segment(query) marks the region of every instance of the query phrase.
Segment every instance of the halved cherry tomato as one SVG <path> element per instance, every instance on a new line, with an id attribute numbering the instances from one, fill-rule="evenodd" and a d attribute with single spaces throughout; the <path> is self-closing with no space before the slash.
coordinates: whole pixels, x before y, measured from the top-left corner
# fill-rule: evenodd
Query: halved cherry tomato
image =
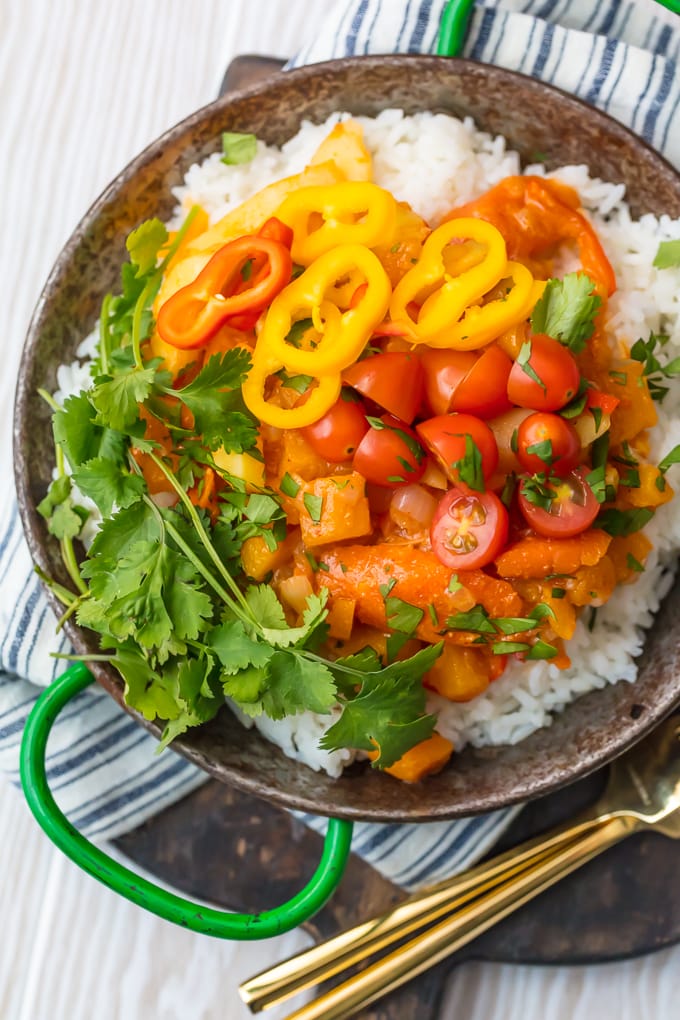
<path id="1" fill-rule="evenodd" d="M 417 425 L 416 430 L 420 439 L 437 460 L 449 478 L 454 482 L 462 481 L 476 490 L 482 487 L 472 483 L 470 479 L 475 475 L 475 465 L 471 462 L 468 438 L 472 440 L 481 457 L 480 467 L 484 482 L 493 475 L 498 463 L 498 450 L 494 436 L 487 424 L 480 419 L 468 414 L 453 413 L 434 417 Z"/>
<path id="2" fill-rule="evenodd" d="M 420 353 L 420 359 L 424 370 L 425 382 L 425 396 L 428 404 L 434 414 L 440 415 L 448 413 L 451 409 L 451 403 L 455 392 L 478 358 L 474 351 L 457 351 L 445 349 L 424 348 Z"/>
<path id="3" fill-rule="evenodd" d="M 427 400 L 432 410 L 437 414 L 443 414 L 453 410 L 471 413 L 484 419 L 497 416 L 512 407 L 507 396 L 507 384 L 512 365 L 511 359 L 495 344 L 491 344 L 480 353 L 471 351 L 458 351 L 442 349 L 426 349 L 419 354 L 425 371 L 425 391 Z"/>
<path id="4" fill-rule="evenodd" d="M 409 424 L 413 421 L 420 407 L 423 395 L 424 381 L 424 373 L 419 359 L 415 354 L 394 352 L 380 354 L 364 358 L 352 365 L 343 372 L 343 380 L 363 395 L 401 420 Z"/>
<path id="5" fill-rule="evenodd" d="M 373 418 L 369 419 L 370 427 L 361 441 L 354 456 L 353 467 L 370 483 L 388 488 L 395 488 L 418 481 L 425 470 L 426 459 L 425 454 L 414 432 L 403 422 L 391 415 L 385 415 L 380 419 Z"/>
<path id="6" fill-rule="evenodd" d="M 507 385 L 513 362 L 497 344 L 490 344 L 478 355 L 474 364 L 454 393 L 450 409 L 463 412 L 468 412 L 484 419 L 492 418 L 510 409 L 511 405 L 507 395 Z"/>
<path id="7" fill-rule="evenodd" d="M 570 472 L 565 478 L 549 482 L 547 488 L 556 495 L 549 504 L 549 509 L 545 509 L 532 501 L 537 497 L 531 493 L 530 480 L 525 478 L 520 482 L 518 499 L 520 509 L 528 524 L 540 535 L 551 538 L 568 538 L 587 530 L 593 523 L 600 509 L 600 505 L 586 479 L 588 471 L 582 467 Z"/>
<path id="8" fill-rule="evenodd" d="M 301 433 L 317 454 L 332 463 L 339 463 L 351 460 L 363 437 L 369 429 L 363 405 L 355 400 L 348 390 L 337 401 L 325 415 L 312 424 L 301 429 Z"/>
<path id="9" fill-rule="evenodd" d="M 509 523 L 507 509 L 493 492 L 478 493 L 461 486 L 452 488 L 441 500 L 435 513 L 430 532 L 432 548 L 439 560 L 448 567 L 465 570 L 481 568 L 493 561 L 501 552 L 507 541 Z"/>
<path id="10" fill-rule="evenodd" d="M 552 475 L 564 476 L 577 466 L 581 450 L 580 438 L 574 426 L 559 415 L 543 412 L 536 412 L 523 420 L 517 429 L 517 456 L 524 470 L 530 473 L 547 472 Z"/>
<path id="11" fill-rule="evenodd" d="M 568 349 L 556 340 L 543 334 L 533 334 L 529 340 L 523 345 L 518 358 L 513 365 L 508 379 L 507 394 L 513 404 L 523 407 L 543 411 L 558 410 L 570 401 L 578 390 L 580 375 L 575 359 Z"/>

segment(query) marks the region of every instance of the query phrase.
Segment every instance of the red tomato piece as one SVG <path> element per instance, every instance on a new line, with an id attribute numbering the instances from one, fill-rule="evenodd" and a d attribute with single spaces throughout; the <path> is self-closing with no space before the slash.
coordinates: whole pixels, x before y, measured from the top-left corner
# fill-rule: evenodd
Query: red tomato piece
<path id="1" fill-rule="evenodd" d="M 620 403 L 620 399 L 608 393 L 589 388 L 586 392 L 586 407 L 589 409 L 594 407 L 600 409 L 604 415 L 611 415 L 616 408 Z"/>
<path id="2" fill-rule="evenodd" d="M 360 443 L 354 455 L 353 466 L 369 483 L 388 488 L 395 488 L 418 481 L 424 472 L 426 464 L 426 455 L 418 441 L 416 434 L 402 421 L 391 415 L 385 415 L 381 418 L 368 418 L 370 426 Z"/>
<path id="3" fill-rule="evenodd" d="M 424 373 L 418 357 L 410 353 L 392 352 L 371 356 L 358 361 L 343 372 L 343 380 L 363 395 L 401 420 L 409 424 L 413 421 L 421 405 L 424 387 Z"/>
<path id="4" fill-rule="evenodd" d="M 520 350 L 520 354 L 513 365 L 508 379 L 507 394 L 513 404 L 523 407 L 543 411 L 559 410 L 576 395 L 580 380 L 580 374 L 576 361 L 568 349 L 556 340 L 542 334 L 533 334 Z"/>
<path id="5" fill-rule="evenodd" d="M 521 422 L 517 431 L 517 456 L 524 470 L 531 474 L 547 471 L 552 475 L 565 476 L 576 467 L 579 461 L 581 448 L 579 435 L 572 424 L 558 415 L 544 412 L 537 412 L 530 415 Z"/>
<path id="6" fill-rule="evenodd" d="M 484 419 L 496 417 L 512 407 L 507 395 L 507 385 L 513 362 L 496 344 L 491 344 L 484 349 L 476 359 L 474 364 L 453 394 L 450 410 L 470 413 Z"/>
<path id="7" fill-rule="evenodd" d="M 434 417 L 417 425 L 416 430 L 420 439 L 437 460 L 449 479 L 455 482 L 461 481 L 470 487 L 479 491 L 495 471 L 498 463 L 498 450 L 493 433 L 486 423 L 471 415 L 454 413 Z M 481 458 L 476 458 L 475 447 Z M 482 479 L 476 477 L 481 470 Z"/>
<path id="8" fill-rule="evenodd" d="M 507 510 L 500 500 L 493 492 L 477 493 L 463 487 L 453 487 L 441 500 L 435 513 L 430 532 L 431 543 L 434 553 L 443 564 L 456 570 L 478 569 L 492 562 L 501 552 L 507 541 L 509 522 Z"/>
<path id="9" fill-rule="evenodd" d="M 547 509 L 535 502 L 537 495 L 531 492 L 530 480 L 525 478 L 520 482 L 518 500 L 520 509 L 528 524 L 540 535 L 551 538 L 566 538 L 574 536 L 588 529 L 593 523 L 599 512 L 600 505 L 586 479 L 588 471 L 583 466 L 570 473 L 565 478 L 549 482 L 546 487 L 556 495 L 550 502 Z"/>
<path id="10" fill-rule="evenodd" d="M 420 354 L 420 360 L 424 370 L 425 384 L 425 396 L 428 404 L 434 414 L 441 415 L 450 412 L 454 393 L 477 361 L 477 355 L 472 351 L 457 351 L 442 349 L 424 348 Z"/>
<path id="11" fill-rule="evenodd" d="M 356 450 L 369 427 L 363 405 L 354 399 L 349 391 L 340 397 L 324 416 L 312 424 L 300 430 L 306 440 L 318 455 L 333 463 L 339 463 L 351 460 Z"/>

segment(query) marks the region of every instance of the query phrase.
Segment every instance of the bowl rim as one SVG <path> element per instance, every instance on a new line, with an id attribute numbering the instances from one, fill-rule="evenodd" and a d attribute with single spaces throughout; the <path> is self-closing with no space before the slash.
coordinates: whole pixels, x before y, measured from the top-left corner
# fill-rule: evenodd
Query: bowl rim
<path id="1" fill-rule="evenodd" d="M 592 117 L 616 138 L 631 142 L 676 180 L 680 195 L 680 174 L 660 153 L 613 117 L 556 87 L 516 72 L 466 59 L 417 54 L 389 54 L 344 58 L 275 73 L 262 82 L 223 95 L 195 111 L 162 133 L 124 166 L 87 209 L 63 247 L 41 291 L 29 325 L 21 359 L 14 408 L 14 466 L 20 518 L 32 560 L 44 570 L 48 566 L 44 553 L 46 530 L 36 512 L 29 486 L 30 468 L 20 439 L 30 393 L 26 385 L 50 296 L 63 272 L 63 267 L 72 258 L 89 229 L 127 181 L 153 162 L 176 135 L 189 133 L 207 118 L 241 101 L 269 94 L 282 79 L 303 83 L 317 79 L 319 75 L 370 67 L 392 67 L 400 73 L 406 65 L 428 69 L 454 68 L 483 83 L 491 73 L 497 80 L 518 83 L 536 93 L 550 92 L 584 116 Z M 631 719 L 623 734 L 595 751 L 587 751 L 567 767 L 554 765 L 551 771 L 501 797 L 489 794 L 468 797 L 463 804 L 456 800 L 443 809 L 405 812 L 335 806 L 331 809 L 300 793 L 268 787 L 259 777 L 214 763 L 206 753 L 183 735 L 175 740 L 172 748 L 218 779 L 278 805 L 317 814 L 333 814 L 347 819 L 386 822 L 432 821 L 468 816 L 501 808 L 539 797 L 577 780 L 600 767 L 641 739 L 674 708 L 680 699 L 680 687 L 656 701 L 653 710 Z M 113 672 L 99 663 L 89 664 L 99 683 L 146 729 L 158 736 L 162 729 L 123 704 L 121 685 Z M 83 649 L 83 631 L 69 620 L 64 627 L 71 642 Z M 60 614 L 60 604 L 51 590 L 42 585 L 54 612 Z M 297 769 L 310 768 L 295 761 Z"/>

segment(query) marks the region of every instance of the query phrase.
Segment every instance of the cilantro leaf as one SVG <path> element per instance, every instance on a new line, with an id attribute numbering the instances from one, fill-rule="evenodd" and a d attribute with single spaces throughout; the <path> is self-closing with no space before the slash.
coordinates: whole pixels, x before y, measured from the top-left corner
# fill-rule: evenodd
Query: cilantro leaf
<path id="1" fill-rule="evenodd" d="M 658 469 L 663 475 L 674 464 L 680 463 L 680 444 L 675 446 L 674 446 L 672 450 L 662 458 L 658 465 Z"/>
<path id="2" fill-rule="evenodd" d="M 124 433 L 139 417 L 138 407 L 148 396 L 155 378 L 155 370 L 151 368 L 143 369 L 134 368 L 111 377 L 101 376 L 90 392 L 90 399 L 97 412 L 96 423 Z"/>
<path id="3" fill-rule="evenodd" d="M 253 133 L 222 132 L 222 143 L 223 155 L 221 161 L 227 165 L 239 165 L 249 163 L 254 159 L 257 151 L 257 138 Z"/>
<path id="4" fill-rule="evenodd" d="M 158 218 L 153 218 L 142 223 L 127 236 L 126 245 L 137 278 L 147 276 L 156 266 L 159 250 L 168 241 L 168 233 L 164 224 Z"/>
<path id="5" fill-rule="evenodd" d="M 673 268 L 680 266 L 680 239 L 660 242 L 653 262 L 653 266 L 659 269 Z"/>
<path id="6" fill-rule="evenodd" d="M 243 348 L 235 348 L 220 354 L 214 354 L 195 378 L 183 388 L 171 392 L 183 402 L 193 414 L 195 431 L 202 437 L 202 441 L 211 451 L 223 447 L 229 452 L 241 453 L 254 447 L 257 439 L 257 423 L 247 410 L 243 401 L 240 388 L 250 368 L 250 353 Z"/>
<path id="7" fill-rule="evenodd" d="M 167 722 L 162 735 L 158 750 L 162 750 L 176 737 L 190 728 L 208 721 L 216 715 L 223 702 L 221 689 L 213 676 L 213 662 L 210 656 L 198 659 L 183 658 L 164 668 L 164 678 L 168 679 L 168 671 L 171 671 L 170 678 L 174 683 L 175 699 L 179 709 L 178 716 Z"/>
<path id="8" fill-rule="evenodd" d="M 532 348 L 531 340 L 526 340 L 521 347 L 517 359 L 517 363 L 526 375 L 542 389 L 545 394 L 546 386 L 544 382 L 538 375 L 530 363 Z"/>
<path id="9" fill-rule="evenodd" d="M 388 627 L 408 635 L 413 633 L 425 615 L 423 610 L 396 597 L 389 596 L 384 599 Z"/>
<path id="10" fill-rule="evenodd" d="M 71 493 L 72 489 L 71 478 L 66 475 L 61 475 L 50 484 L 46 495 L 37 507 L 37 512 L 46 519 L 49 532 L 59 539 L 76 538 L 89 514 L 84 508 L 74 504 Z"/>
<path id="11" fill-rule="evenodd" d="M 239 620 L 230 620 L 217 627 L 208 633 L 205 638 L 206 644 L 216 655 L 222 666 L 222 672 L 227 675 L 235 674 L 249 666 L 259 668 L 265 666 L 273 654 L 273 648 L 269 645 L 263 643 L 247 633 L 243 623 Z"/>
<path id="12" fill-rule="evenodd" d="M 432 734 L 436 720 L 434 716 L 425 714 L 425 694 L 421 678 L 441 653 L 442 644 L 428 646 L 408 659 L 396 662 L 379 671 L 360 673 L 361 689 L 345 701 L 342 715 L 326 732 L 319 743 L 321 747 L 330 750 L 345 747 L 357 748 L 369 751 L 379 748 L 379 754 L 373 765 L 383 768 L 395 763 L 409 749 Z M 341 659 L 329 665 L 332 671 L 350 661 Z M 370 656 L 365 664 L 371 666 Z"/>
<path id="13" fill-rule="evenodd" d="M 208 627 L 213 613 L 212 599 L 202 588 L 202 580 L 189 560 L 163 543 L 140 541 L 130 545 L 125 554 L 119 557 L 114 569 L 102 570 L 101 565 L 86 561 L 82 571 L 84 576 L 91 575 L 90 598 L 80 606 L 78 621 L 120 641 L 131 637 L 144 649 L 155 652 L 161 662 L 171 654 L 183 654 L 186 650 L 186 639 L 193 640 Z"/>
<path id="14" fill-rule="evenodd" d="M 469 434 L 465 434 L 465 453 L 463 458 L 453 462 L 451 467 L 456 470 L 461 481 L 465 482 L 471 489 L 480 492 L 485 492 L 485 486 L 482 468 L 482 455 L 477 445 Z"/>
<path id="15" fill-rule="evenodd" d="M 61 447 L 71 467 L 75 468 L 89 460 L 100 457 L 122 462 L 124 455 L 125 437 L 120 433 L 96 424 L 96 411 L 86 392 L 81 392 L 66 399 L 62 408 L 56 411 L 53 417 L 53 431 L 55 440 Z"/>
<path id="16" fill-rule="evenodd" d="M 156 717 L 168 720 L 175 719 L 179 716 L 180 708 L 177 702 L 175 679 L 169 670 L 160 672 L 152 668 L 147 659 L 136 649 L 127 646 L 118 648 L 111 662 L 121 674 L 125 682 L 124 697 L 127 704 L 152 722 Z"/>
<path id="17" fill-rule="evenodd" d="M 531 324 L 533 332 L 546 334 L 558 340 L 576 354 L 585 348 L 587 340 L 593 335 L 595 317 L 601 304 L 601 299 L 594 291 L 595 285 L 592 279 L 584 273 L 569 273 L 562 279 L 550 279 L 534 308 L 531 318 Z"/>
<path id="18" fill-rule="evenodd" d="M 121 508 L 127 508 L 139 500 L 147 489 L 143 478 L 124 469 L 111 460 L 100 457 L 88 461 L 73 471 L 73 479 L 80 490 L 95 502 L 103 516 L 109 516 L 115 503 Z"/>
<path id="19" fill-rule="evenodd" d="M 319 523 L 321 519 L 323 508 L 323 497 L 306 492 L 303 496 L 303 503 L 311 519 L 315 523 Z"/>
<path id="20" fill-rule="evenodd" d="M 628 510 L 621 510 L 614 508 L 610 508 L 601 512 L 596 520 L 596 526 L 613 536 L 627 536 L 642 529 L 654 515 L 654 511 L 647 508 L 639 508 Z"/>
<path id="21" fill-rule="evenodd" d="M 304 711 L 327 714 L 336 701 L 336 688 L 331 671 L 325 663 L 309 661 L 293 650 L 276 650 L 266 665 L 266 686 L 262 693 L 262 703 L 264 712 L 272 719 L 281 719 L 288 715 L 297 714 Z"/>

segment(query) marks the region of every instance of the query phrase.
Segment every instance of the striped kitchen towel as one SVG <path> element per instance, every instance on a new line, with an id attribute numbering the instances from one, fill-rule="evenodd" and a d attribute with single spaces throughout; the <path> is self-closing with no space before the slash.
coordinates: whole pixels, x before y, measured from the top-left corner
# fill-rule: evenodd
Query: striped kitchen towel
<path id="1" fill-rule="evenodd" d="M 593 0 L 489 0 L 474 9 L 463 55 L 544 79 L 595 104 L 635 130 L 676 164 L 680 166 L 680 83 L 675 65 L 680 51 L 680 29 L 645 5 L 630 0 L 599 3 Z M 49 747 L 49 770 L 55 796 L 72 821 L 87 835 L 102 840 L 129 830 L 203 782 L 206 776 L 176 754 L 154 755 L 155 741 L 99 690 L 89 690 L 76 698 L 59 719 Z M 60 672 L 63 665 L 50 654 L 67 650 L 54 631 L 55 622 L 32 569 L 12 496 L 0 495 L 0 643 L 0 769 L 18 783 L 18 755 L 23 723 L 40 690 Z M 519 807 L 471 819 L 409 826 L 364 824 L 357 826 L 354 849 L 392 879 L 409 888 L 440 878 L 472 863 L 494 844 Z M 435 52 L 440 19 L 446 0 L 342 0 L 333 7 L 319 35 L 289 65 L 295 66 L 347 55 L 394 52 Z M 323 828 L 323 820 L 303 816 L 308 823 Z"/>

